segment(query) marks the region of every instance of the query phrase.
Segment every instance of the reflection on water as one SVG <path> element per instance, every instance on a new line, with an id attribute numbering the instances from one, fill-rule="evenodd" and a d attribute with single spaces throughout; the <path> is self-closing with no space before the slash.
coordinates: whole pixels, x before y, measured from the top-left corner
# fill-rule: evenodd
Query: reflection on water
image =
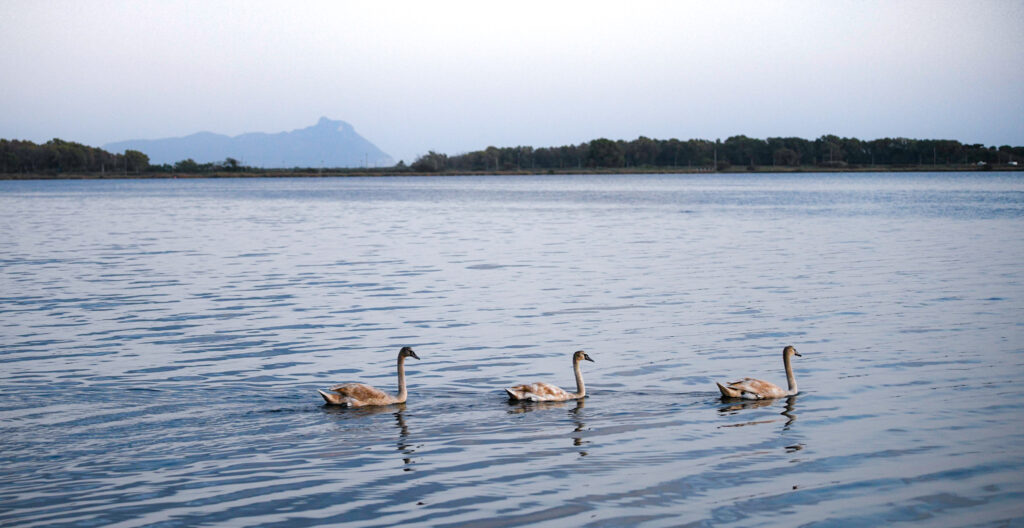
<path id="1" fill-rule="evenodd" d="M 489 526 L 753 526 L 1014 525 L 1022 520 L 1024 462 L 1020 378 L 1024 373 L 1023 183 L 1016 174 L 503 177 L 51 182 L 0 182 L 0 526 L 391 526 L 400 525 Z M 394 349 L 406 345 L 430 349 L 430 358 L 408 366 L 409 400 L 404 405 L 347 409 L 323 406 L 315 390 L 341 378 L 394 387 Z M 777 350 L 787 343 L 815 357 L 797 364 L 801 395 L 774 401 L 720 402 L 714 381 L 734 372 L 777 377 Z M 504 403 L 503 381 L 527 374 L 570 385 L 563 352 L 571 347 L 596 351 L 602 363 L 587 366 L 588 399 L 554 403 Z"/>
<path id="2" fill-rule="evenodd" d="M 352 434 L 358 435 L 360 429 L 366 422 L 367 418 L 377 416 L 390 415 L 394 417 L 394 423 L 397 429 L 396 449 L 402 455 L 403 471 L 414 471 L 412 466 L 415 462 L 413 456 L 416 452 L 416 447 L 410 439 L 410 430 L 406 421 L 406 403 L 400 403 L 389 405 L 377 406 L 345 407 L 325 404 L 321 406 L 322 411 L 336 419 L 341 420 L 340 424 L 339 436 L 329 434 L 327 438 L 343 438 Z"/>
<path id="3" fill-rule="evenodd" d="M 409 434 L 409 430 L 406 424 L 404 416 L 404 404 L 401 404 L 401 408 L 394 413 L 399 430 L 399 436 L 397 444 L 397 448 L 400 453 L 407 456 L 402 459 L 405 466 L 411 466 L 414 462 L 412 456 L 416 451 L 413 445 L 408 441 Z M 412 467 L 405 467 L 402 471 L 413 471 Z"/>
<path id="4" fill-rule="evenodd" d="M 729 402 L 729 404 L 718 408 L 718 412 L 724 414 L 734 415 L 744 410 L 751 409 L 756 409 L 771 406 L 775 406 L 782 402 L 784 407 L 780 414 L 786 418 L 783 429 L 787 431 L 796 419 L 797 415 L 794 411 L 799 394 L 779 399 L 751 400 L 727 399 L 723 398 L 723 401 Z M 721 427 L 741 427 L 747 425 L 753 425 L 761 423 L 770 423 L 777 420 L 761 421 L 724 425 Z"/>
<path id="5" fill-rule="evenodd" d="M 518 414 L 540 410 L 557 409 L 567 409 L 571 404 L 574 411 L 581 408 L 585 405 L 585 399 L 580 399 L 568 401 L 541 401 L 519 400 L 508 399 L 508 404 L 509 408 L 508 412 L 511 414 Z"/>
<path id="6" fill-rule="evenodd" d="M 508 414 L 520 414 L 530 412 L 557 409 L 567 410 L 567 415 L 574 425 L 571 436 L 573 447 L 581 448 L 590 443 L 585 437 L 586 425 L 584 421 L 585 415 L 582 411 L 585 407 L 586 399 L 580 399 L 568 401 L 554 402 L 547 401 L 537 402 L 526 400 L 510 400 L 508 402 L 510 408 Z M 579 449 L 579 456 L 587 456 L 587 451 Z"/>
<path id="7" fill-rule="evenodd" d="M 793 423 L 798 418 L 794 410 L 798 395 L 793 395 L 785 398 L 785 405 L 784 409 L 780 414 L 788 418 L 784 425 L 783 429 L 788 430 Z"/>
<path id="8" fill-rule="evenodd" d="M 587 451 L 582 449 L 585 444 L 589 444 L 591 442 L 584 439 L 585 435 L 583 434 L 586 429 L 586 425 L 583 419 L 585 414 L 581 412 L 585 406 L 585 399 L 576 400 L 576 405 L 569 413 L 575 425 L 573 432 L 573 445 L 579 449 L 579 456 L 587 456 Z"/>

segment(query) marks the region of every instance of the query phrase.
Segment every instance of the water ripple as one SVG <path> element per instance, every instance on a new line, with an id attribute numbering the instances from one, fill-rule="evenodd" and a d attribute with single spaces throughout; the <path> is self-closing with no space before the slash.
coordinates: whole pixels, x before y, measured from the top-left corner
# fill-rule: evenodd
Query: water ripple
<path id="1" fill-rule="evenodd" d="M 1024 373 L 1021 256 L 1024 186 L 1015 175 L 604 176 L 49 182 L 0 182 L 0 439 L 0 526 L 191 526 L 205 524 L 289 526 L 751 525 L 1013 524 L 1022 518 L 1020 375 Z M 409 344 L 423 359 L 407 363 L 410 398 L 407 404 L 367 409 L 323 407 L 315 389 L 357 379 L 395 392 L 395 352 Z M 721 402 L 713 383 L 748 375 L 784 384 L 780 353 L 784 344 L 795 344 L 804 356 L 794 361 L 802 394 L 777 401 Z M 589 397 L 577 403 L 508 403 L 502 388 L 531 380 L 575 387 L 569 354 L 583 348 L 596 360 L 583 366 Z"/>

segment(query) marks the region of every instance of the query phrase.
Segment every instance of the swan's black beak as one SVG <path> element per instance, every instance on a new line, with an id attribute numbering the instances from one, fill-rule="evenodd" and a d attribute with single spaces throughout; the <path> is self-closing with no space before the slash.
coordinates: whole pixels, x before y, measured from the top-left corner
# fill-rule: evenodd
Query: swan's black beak
<path id="1" fill-rule="evenodd" d="M 794 349 L 794 355 L 798 357 L 802 357 L 802 355 Z"/>
<path id="2" fill-rule="evenodd" d="M 409 353 L 409 355 L 414 358 L 418 360 L 420 359 L 418 355 L 412 350 L 410 348 Z"/>
<path id="3" fill-rule="evenodd" d="M 585 360 L 589 361 L 594 362 L 594 361 L 588 354 L 584 353 L 583 358 Z"/>

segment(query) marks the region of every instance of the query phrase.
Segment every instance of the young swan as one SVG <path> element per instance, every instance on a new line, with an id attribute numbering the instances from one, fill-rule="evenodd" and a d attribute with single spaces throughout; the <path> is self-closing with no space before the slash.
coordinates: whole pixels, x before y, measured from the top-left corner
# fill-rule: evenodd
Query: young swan
<path id="1" fill-rule="evenodd" d="M 717 384 L 723 398 L 738 398 L 751 400 L 772 399 L 795 395 L 799 392 L 791 365 L 791 356 L 802 357 L 793 346 L 786 346 L 783 351 L 783 357 L 789 390 L 785 390 L 775 384 L 752 378 L 745 378 L 741 380 L 729 383 L 724 386 L 720 383 Z"/>
<path id="2" fill-rule="evenodd" d="M 584 398 L 586 394 L 584 383 L 579 363 L 583 360 L 594 362 L 582 349 L 573 353 L 573 367 L 577 384 L 577 392 L 571 393 L 553 385 L 541 382 L 511 387 L 505 389 L 511 400 L 546 401 L 563 401 Z"/>
<path id="3" fill-rule="evenodd" d="M 317 390 L 328 404 L 332 404 L 350 407 L 381 405 L 387 405 L 405 402 L 407 397 L 404 363 L 406 357 L 420 359 L 410 347 L 402 347 L 398 355 L 397 365 L 398 377 L 398 396 L 393 396 L 365 384 L 355 383 L 342 384 L 331 387 L 326 391 Z"/>

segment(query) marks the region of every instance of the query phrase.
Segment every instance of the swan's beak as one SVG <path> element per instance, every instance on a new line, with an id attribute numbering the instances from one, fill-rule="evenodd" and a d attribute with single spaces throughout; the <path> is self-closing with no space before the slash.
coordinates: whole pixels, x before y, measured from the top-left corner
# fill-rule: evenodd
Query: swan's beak
<path id="1" fill-rule="evenodd" d="M 594 362 L 594 361 L 590 356 L 585 353 L 584 354 L 583 359 L 587 360 L 588 361 Z"/>
<path id="2" fill-rule="evenodd" d="M 802 357 L 802 355 L 794 349 L 794 355 L 798 357 Z"/>
<path id="3" fill-rule="evenodd" d="M 419 356 L 413 351 L 411 350 L 410 349 L 409 354 L 410 356 L 418 360 L 420 360 Z"/>

